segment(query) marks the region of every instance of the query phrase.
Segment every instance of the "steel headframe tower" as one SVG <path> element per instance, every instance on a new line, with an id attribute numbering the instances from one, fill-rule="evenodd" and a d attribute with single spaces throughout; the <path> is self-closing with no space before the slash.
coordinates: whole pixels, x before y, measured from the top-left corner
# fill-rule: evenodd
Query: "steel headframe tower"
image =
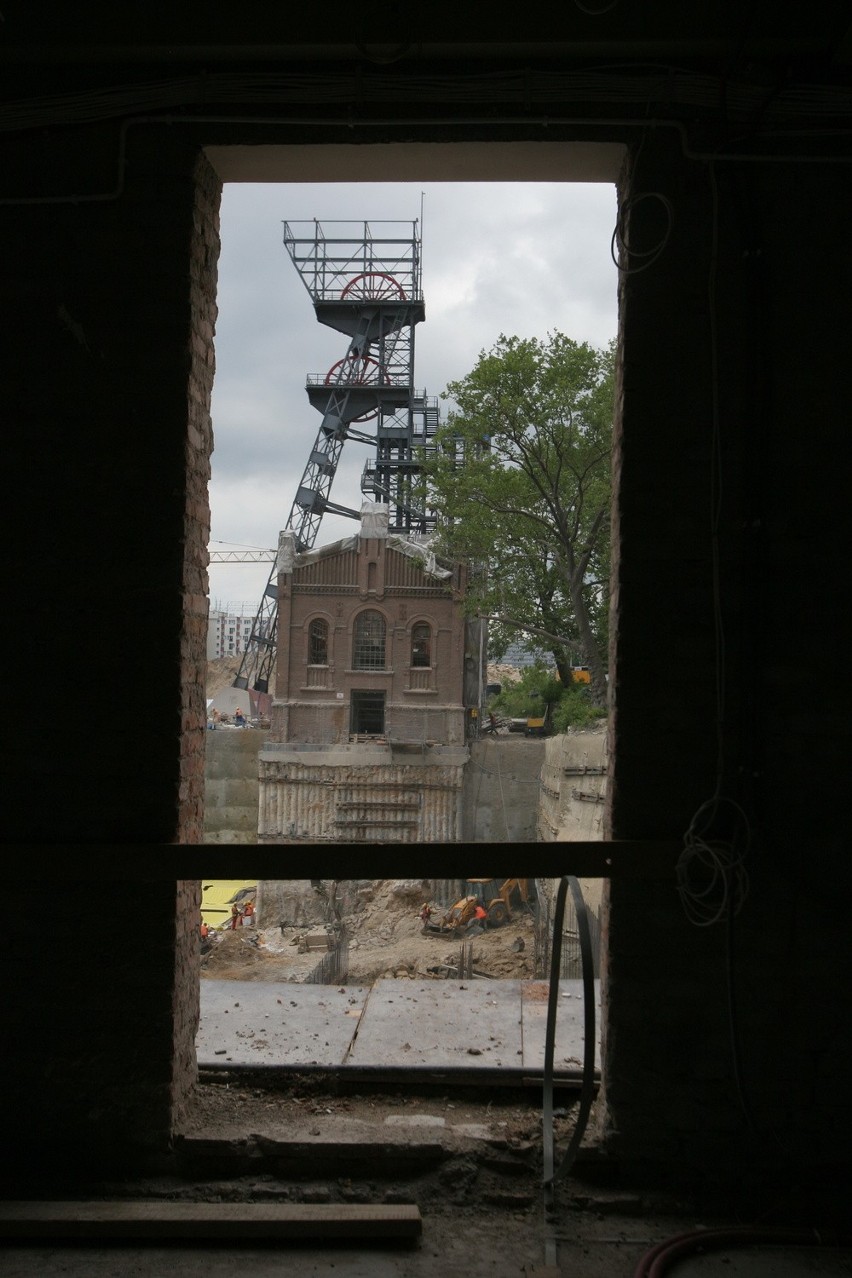
<path id="1" fill-rule="evenodd" d="M 366 462 L 361 480 L 362 493 L 389 506 L 389 532 L 422 533 L 435 527 L 435 515 L 418 507 L 414 490 L 422 453 L 439 425 L 438 399 L 414 388 L 414 330 L 425 317 L 421 275 L 421 243 L 418 222 L 284 222 L 284 245 L 311 298 L 318 321 L 349 338 L 347 353 L 325 373 L 308 375 L 306 387 L 310 404 L 321 413 L 321 422 L 285 527 L 293 532 L 300 552 L 313 547 L 325 512 L 359 518 L 361 512 L 330 502 L 329 496 L 345 440 L 353 438 L 374 448 L 374 460 Z M 277 566 L 273 566 L 234 686 L 268 692 L 275 659 L 277 636 Z M 375 436 L 359 428 L 375 420 Z"/>

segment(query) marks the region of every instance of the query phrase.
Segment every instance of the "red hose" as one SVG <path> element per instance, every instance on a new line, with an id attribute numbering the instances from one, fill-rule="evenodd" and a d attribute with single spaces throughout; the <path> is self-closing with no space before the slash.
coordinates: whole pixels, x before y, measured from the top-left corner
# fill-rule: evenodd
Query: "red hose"
<path id="1" fill-rule="evenodd" d="M 822 1245 L 845 1246 L 852 1244 L 852 1235 L 822 1232 L 814 1229 L 756 1228 L 724 1227 L 716 1229 L 697 1230 L 670 1238 L 654 1246 L 642 1257 L 634 1271 L 634 1278 L 662 1278 L 672 1265 L 685 1256 L 711 1249 L 757 1245 Z"/>

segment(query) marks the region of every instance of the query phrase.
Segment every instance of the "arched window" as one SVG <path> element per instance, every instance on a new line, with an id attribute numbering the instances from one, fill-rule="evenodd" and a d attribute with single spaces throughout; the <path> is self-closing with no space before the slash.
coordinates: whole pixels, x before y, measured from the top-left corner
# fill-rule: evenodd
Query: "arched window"
<path id="1" fill-rule="evenodd" d="M 355 622 L 353 641 L 352 667 L 356 670 L 376 670 L 385 668 L 385 641 L 386 631 L 384 617 L 378 611 L 368 610 L 359 614 Z"/>
<path id="2" fill-rule="evenodd" d="M 313 620 L 310 624 L 308 632 L 308 665 L 328 665 L 328 638 L 329 630 L 327 621 L 318 618 Z"/>
<path id="3" fill-rule="evenodd" d="M 411 638 L 411 667 L 431 667 L 431 628 L 428 623 L 417 623 L 412 627 Z"/>

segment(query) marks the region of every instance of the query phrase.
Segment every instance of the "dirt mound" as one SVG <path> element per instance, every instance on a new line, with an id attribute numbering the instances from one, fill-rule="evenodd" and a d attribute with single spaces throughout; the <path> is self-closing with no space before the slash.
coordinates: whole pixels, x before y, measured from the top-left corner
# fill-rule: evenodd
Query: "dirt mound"
<path id="1" fill-rule="evenodd" d="M 329 929 L 330 944 L 342 939 L 348 947 L 348 985 L 369 985 L 381 978 L 416 979 L 449 979 L 467 963 L 477 973 L 503 979 L 530 979 L 534 977 L 535 940 L 532 914 L 518 910 L 506 926 L 486 929 L 464 938 L 423 933 L 419 910 L 425 895 L 421 880 L 375 881 L 368 893 L 360 892 L 360 909 L 341 918 L 340 927 Z M 202 977 L 219 980 L 304 981 L 328 951 L 306 948 L 306 936 L 323 936 L 322 924 L 309 928 L 238 929 L 217 933 L 212 950 L 202 958 Z"/>
<path id="2" fill-rule="evenodd" d="M 516 667 L 498 663 L 494 663 L 487 666 L 487 681 L 489 684 L 498 683 L 505 687 L 519 681 L 522 672 Z"/>
<path id="3" fill-rule="evenodd" d="M 238 673 L 242 659 L 242 654 L 236 654 L 215 659 L 208 661 L 207 668 L 206 697 L 211 700 L 217 693 L 232 686 L 234 679 Z"/>
<path id="4" fill-rule="evenodd" d="M 201 957 L 201 977 L 215 980 L 264 981 L 303 981 L 318 963 L 323 954 L 306 952 L 298 947 L 298 935 L 288 939 L 282 936 L 279 929 L 258 930 L 254 928 L 241 928 L 214 933 L 210 950 Z"/>

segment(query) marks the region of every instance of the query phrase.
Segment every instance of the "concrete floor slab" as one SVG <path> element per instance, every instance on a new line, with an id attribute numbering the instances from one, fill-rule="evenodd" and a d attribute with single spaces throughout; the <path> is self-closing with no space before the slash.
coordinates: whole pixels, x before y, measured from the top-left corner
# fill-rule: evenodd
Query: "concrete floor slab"
<path id="1" fill-rule="evenodd" d="M 201 1013 L 196 1045 L 198 1064 L 203 1067 L 220 1066 L 317 1065 L 333 1067 L 342 1066 L 370 992 L 364 987 L 294 984 L 277 982 L 201 981 Z"/>
<path id="2" fill-rule="evenodd" d="M 196 1044 L 200 1067 L 316 1066 L 390 1071 L 407 1069 L 520 1071 L 537 1074 L 543 1071 L 548 983 L 512 980 L 422 981 L 383 979 L 369 989 L 363 987 L 206 980 L 201 983 L 201 1018 Z M 560 981 L 555 1058 L 556 1073 L 580 1075 L 584 1048 L 582 981 Z M 599 1036 L 599 991 L 597 987 L 596 1025 Z"/>
<path id="3" fill-rule="evenodd" d="M 384 979 L 374 984 L 347 1062 L 360 1066 L 454 1068 L 517 1067 L 521 1059 L 521 981 L 472 981 L 468 982 L 432 981 L 419 982 Z"/>
<path id="4" fill-rule="evenodd" d="M 579 980 L 561 980 L 559 986 L 554 1053 L 554 1071 L 559 1072 L 582 1071 L 585 1045 L 583 982 Z M 543 1071 L 549 986 L 547 981 L 524 982 L 522 991 L 523 1061 L 525 1069 L 534 1072 Z M 596 1070 L 600 1071 L 600 1028 L 601 1010 L 600 981 L 595 981 Z"/>

